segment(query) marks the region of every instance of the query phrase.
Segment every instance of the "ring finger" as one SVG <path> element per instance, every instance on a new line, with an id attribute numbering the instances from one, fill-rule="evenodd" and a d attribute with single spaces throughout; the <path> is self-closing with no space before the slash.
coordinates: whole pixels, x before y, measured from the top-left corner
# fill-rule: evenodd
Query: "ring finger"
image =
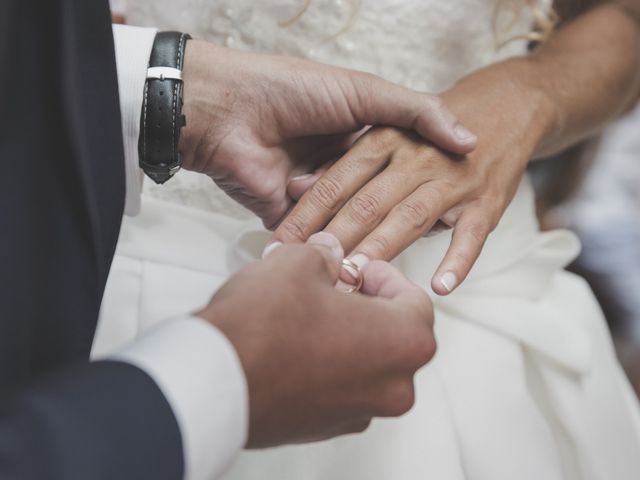
<path id="1" fill-rule="evenodd" d="M 325 175 L 321 178 L 305 193 L 297 204 L 275 231 L 272 238 L 272 242 L 303 242 L 312 234 L 323 229 L 351 196 L 384 168 L 389 160 L 388 152 L 375 151 L 363 143 L 357 143 L 352 149 L 329 169 Z"/>
<path id="2" fill-rule="evenodd" d="M 463 200 L 464 192 L 452 191 L 449 187 L 436 181 L 433 181 L 422 185 L 392 209 L 385 219 L 353 250 L 353 254 L 362 254 L 371 259 L 391 260 L 412 244 L 434 225 L 443 214 Z"/>
<path id="3" fill-rule="evenodd" d="M 331 233 L 339 239 L 346 252 L 349 252 L 380 224 L 393 208 L 414 191 L 419 185 L 419 180 L 414 176 L 408 175 L 404 172 L 388 167 L 359 190 L 344 206 L 335 216 L 325 228 L 327 232 Z"/>

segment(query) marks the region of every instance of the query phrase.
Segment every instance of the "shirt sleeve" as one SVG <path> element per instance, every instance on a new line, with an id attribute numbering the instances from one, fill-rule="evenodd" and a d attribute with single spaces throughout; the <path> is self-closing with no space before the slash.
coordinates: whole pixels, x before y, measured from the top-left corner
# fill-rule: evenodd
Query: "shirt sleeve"
<path id="1" fill-rule="evenodd" d="M 201 480 L 216 478 L 222 474 L 246 443 L 248 431 L 248 390 L 243 370 L 235 350 L 227 338 L 215 327 L 195 316 L 168 321 L 139 338 L 129 346 L 111 355 L 109 359 L 126 362 L 140 368 L 154 380 L 167 399 L 176 417 L 183 439 L 186 479 Z"/>
<path id="2" fill-rule="evenodd" d="M 248 390 L 242 366 L 232 345 L 220 331 L 203 320 L 193 317 L 187 317 L 166 322 L 138 338 L 134 343 L 110 356 L 112 360 L 124 361 L 141 369 L 155 381 L 167 399 L 176 417 L 182 435 L 187 479 L 194 480 L 215 478 L 223 472 L 246 442 L 248 430 Z M 140 197 L 143 174 L 138 166 L 139 119 L 147 67 L 156 31 L 156 29 L 114 25 L 114 34 L 121 108 L 127 188 L 125 214 L 136 215 L 140 208 Z"/>
<path id="3" fill-rule="evenodd" d="M 134 215 L 139 214 L 143 174 L 138 165 L 138 141 L 140 130 L 140 116 L 143 99 L 143 94 L 149 60 L 157 29 L 119 25 L 113 26 L 115 50 L 118 73 L 119 92 L 125 157 L 126 189 L 125 215 Z"/>

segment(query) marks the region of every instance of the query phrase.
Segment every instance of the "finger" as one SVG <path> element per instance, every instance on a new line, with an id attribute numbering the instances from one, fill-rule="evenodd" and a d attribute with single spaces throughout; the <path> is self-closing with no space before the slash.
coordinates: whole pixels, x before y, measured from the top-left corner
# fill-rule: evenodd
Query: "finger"
<path id="1" fill-rule="evenodd" d="M 317 170 L 316 172 L 298 176 L 291 179 L 287 186 L 287 193 L 296 203 L 316 182 L 326 171 L 326 168 L 322 170 Z"/>
<path id="2" fill-rule="evenodd" d="M 293 201 L 287 194 L 286 185 L 289 173 L 284 165 L 283 158 L 276 155 L 269 160 L 276 161 L 276 166 L 267 173 L 249 170 L 249 172 L 235 173 L 211 178 L 226 194 L 259 217 L 267 229 L 271 229 L 292 207 Z"/>
<path id="3" fill-rule="evenodd" d="M 257 207 L 249 207 L 262 221 L 264 227 L 268 230 L 273 230 L 293 207 L 293 200 L 285 194 L 276 199 L 257 202 L 256 201 Z"/>
<path id="4" fill-rule="evenodd" d="M 487 238 L 495 226 L 484 212 L 477 208 L 466 210 L 461 216 L 454 228 L 451 244 L 445 256 L 431 282 L 433 291 L 440 295 L 447 295 L 453 291 L 464 281 L 481 252 Z"/>
<path id="5" fill-rule="evenodd" d="M 333 236 L 325 232 L 319 232 L 309 238 L 305 246 L 299 245 L 287 245 L 277 242 L 270 245 L 263 253 L 263 260 L 277 264 L 301 262 L 305 264 L 302 268 L 314 279 L 324 275 L 334 286 L 338 278 L 344 256 L 342 248 L 338 240 Z M 310 251 L 309 246 L 314 253 L 310 257 Z"/>
<path id="6" fill-rule="evenodd" d="M 392 209 L 413 192 L 418 186 L 419 180 L 403 172 L 387 168 L 369 182 L 356 193 L 333 218 L 324 230 L 336 236 L 340 241 L 345 251 L 349 252 L 380 224 Z M 373 255 L 372 258 L 380 258 Z"/>
<path id="7" fill-rule="evenodd" d="M 352 434 L 359 434 L 364 432 L 371 426 L 372 419 L 366 419 L 368 420 L 363 420 L 355 422 L 349 424 L 347 428 L 347 433 Z"/>
<path id="8" fill-rule="evenodd" d="M 218 184 L 228 196 L 252 212 L 261 219 L 263 224 L 267 229 L 271 229 L 290 211 L 293 206 L 293 200 L 287 195 L 284 186 L 265 195 L 259 195 L 260 192 L 248 192 L 245 188 L 234 186 Z"/>
<path id="9" fill-rule="evenodd" d="M 344 252 L 340 243 L 336 237 L 326 232 L 320 232 L 311 236 L 306 243 L 321 252 L 325 259 L 326 265 L 332 281 L 332 285 L 336 283 L 340 274 L 342 261 L 344 257 Z"/>
<path id="10" fill-rule="evenodd" d="M 430 299 L 425 290 L 411 281 L 396 268 L 387 262 L 379 261 L 372 261 L 363 268 L 364 281 L 361 293 L 370 296 L 390 300 L 393 308 L 386 316 L 393 318 L 398 315 L 403 319 L 415 318 L 420 324 L 430 328 L 433 323 L 433 307 Z M 378 312 L 382 311 L 379 307 Z"/>
<path id="11" fill-rule="evenodd" d="M 426 295 L 422 289 L 411 281 L 395 267 L 388 263 L 383 261 L 373 261 L 366 264 L 361 271 L 364 277 L 364 281 L 361 292 L 367 295 L 372 296 L 393 299 L 408 292 L 418 292 Z"/>
<path id="12" fill-rule="evenodd" d="M 445 184 L 434 181 L 422 185 L 411 194 L 395 206 L 379 226 L 370 233 L 352 252 L 361 253 L 372 259 L 391 260 L 418 239 L 435 224 L 440 217 L 460 201 L 462 194 L 453 190 Z"/>
<path id="13" fill-rule="evenodd" d="M 353 195 L 385 166 L 388 160 L 388 154 L 372 148 L 375 142 L 369 141 L 359 143 L 327 171 L 325 175 L 315 182 L 275 231 L 272 240 L 287 243 L 302 242 L 312 234 L 322 229 L 344 204 Z"/>
<path id="14" fill-rule="evenodd" d="M 304 439 L 304 440 L 297 443 L 306 443 L 319 442 L 332 439 L 341 436 L 351 434 L 357 434 L 362 433 L 368 429 L 372 421 L 371 417 L 364 420 L 357 420 L 346 422 L 342 422 L 335 426 L 328 424 L 326 429 L 319 435 Z"/>
<path id="15" fill-rule="evenodd" d="M 330 160 L 334 160 L 344 155 L 349 149 L 367 129 L 358 129 L 358 132 L 327 135 L 309 135 L 286 141 L 280 148 L 291 164 L 291 176 L 297 176 L 312 172 L 319 167 L 325 164 Z"/>
<path id="16" fill-rule="evenodd" d="M 394 126 L 414 130 L 426 139 L 436 144 L 443 149 L 459 154 L 468 154 L 477 147 L 477 137 L 464 127 L 447 107 L 442 99 L 438 96 L 414 91 L 388 82 L 374 75 L 361 74 L 352 76 L 354 93 L 347 98 L 350 108 L 358 123 L 369 125 L 383 125 Z"/>

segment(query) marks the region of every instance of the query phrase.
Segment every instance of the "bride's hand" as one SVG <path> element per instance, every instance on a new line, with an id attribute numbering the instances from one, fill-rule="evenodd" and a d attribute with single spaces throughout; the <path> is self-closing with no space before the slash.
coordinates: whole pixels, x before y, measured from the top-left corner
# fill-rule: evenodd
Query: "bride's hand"
<path id="1" fill-rule="evenodd" d="M 300 185 L 292 182 L 288 188 L 294 196 L 302 196 L 297 205 L 274 232 L 273 242 L 297 242 L 322 229 L 335 235 L 351 255 L 362 254 L 372 259 L 392 259 L 440 222 L 454 228 L 451 246 L 432 279 L 432 288 L 437 294 L 445 295 L 457 287 L 464 280 L 481 251 L 487 237 L 496 226 L 518 187 L 527 164 L 549 124 L 552 113 L 547 100 L 534 90 L 513 82 L 498 70 L 486 69 L 468 77 L 442 96 L 447 104 L 466 125 L 479 135 L 478 149 L 465 157 L 448 154 L 409 132 L 391 128 L 376 128 L 367 133 L 304 194 Z"/>
<path id="2" fill-rule="evenodd" d="M 475 148 L 476 138 L 462 127 L 438 97 L 413 91 L 394 85 L 374 76 L 293 58 L 258 55 L 222 48 L 202 41 L 190 41 L 187 45 L 184 73 L 184 110 L 187 120 L 180 144 L 185 168 L 208 174 L 232 197 L 261 217 L 267 227 L 274 227 L 292 207 L 294 201 L 287 193 L 287 185 L 291 178 L 312 172 L 321 165 L 340 156 L 353 141 L 354 133 L 371 124 L 393 125 L 413 130 L 448 150 L 464 155 Z"/>

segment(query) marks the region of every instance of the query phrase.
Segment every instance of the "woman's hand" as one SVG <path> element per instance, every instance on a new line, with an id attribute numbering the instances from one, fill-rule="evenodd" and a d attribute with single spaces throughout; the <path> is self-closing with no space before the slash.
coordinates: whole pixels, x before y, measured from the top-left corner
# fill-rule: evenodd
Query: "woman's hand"
<path id="1" fill-rule="evenodd" d="M 528 160 L 533 156 L 550 155 L 594 133 L 636 102 L 640 86 L 640 0 L 609 2 L 584 12 L 557 32 L 531 56 L 496 64 L 467 77 L 442 97 L 459 120 L 480 137 L 477 149 L 465 157 L 453 158 L 412 136 L 389 129 L 374 130 L 365 136 L 309 190 L 275 232 L 274 241 L 298 241 L 323 228 L 336 234 L 344 244 L 345 250 L 375 258 L 391 259 L 441 220 L 454 228 L 453 242 L 432 280 L 433 291 L 445 295 L 462 282 L 477 258 L 488 235 L 497 224 L 517 188 Z M 298 194 L 303 188 L 295 182 L 288 189 Z"/>
<path id="2" fill-rule="evenodd" d="M 464 280 L 478 256 L 488 235 L 496 226 L 518 187 L 527 163 L 550 124 L 554 112 L 545 96 L 536 90 L 514 81 L 513 67 L 507 64 L 480 71 L 468 77 L 443 96 L 445 102 L 465 125 L 478 134 L 479 142 L 475 151 L 466 156 L 456 156 L 445 152 L 410 132 L 393 128 L 374 128 L 367 133 L 308 190 L 274 233 L 272 241 L 287 242 L 302 241 L 315 232 L 323 229 L 339 238 L 346 252 L 362 254 L 371 259 L 392 259 L 440 222 L 454 228 L 451 245 L 432 281 L 432 287 L 436 293 L 444 295 L 452 291 Z M 292 193 L 302 189 L 293 181 L 288 187 Z"/>
<path id="3" fill-rule="evenodd" d="M 312 172 L 320 166 L 342 154 L 352 143 L 354 134 L 367 125 L 378 124 L 391 125 L 411 129 L 448 150 L 458 153 L 468 153 L 475 148 L 476 138 L 462 127 L 438 97 L 397 86 L 371 75 L 293 58 L 252 54 L 214 46 L 206 42 L 194 40 L 187 43 L 184 74 L 184 107 L 187 123 L 180 145 L 185 168 L 207 174 L 228 194 L 258 215 L 267 227 L 275 226 L 293 206 L 293 200 L 287 193 L 287 184 L 291 178 Z"/>

